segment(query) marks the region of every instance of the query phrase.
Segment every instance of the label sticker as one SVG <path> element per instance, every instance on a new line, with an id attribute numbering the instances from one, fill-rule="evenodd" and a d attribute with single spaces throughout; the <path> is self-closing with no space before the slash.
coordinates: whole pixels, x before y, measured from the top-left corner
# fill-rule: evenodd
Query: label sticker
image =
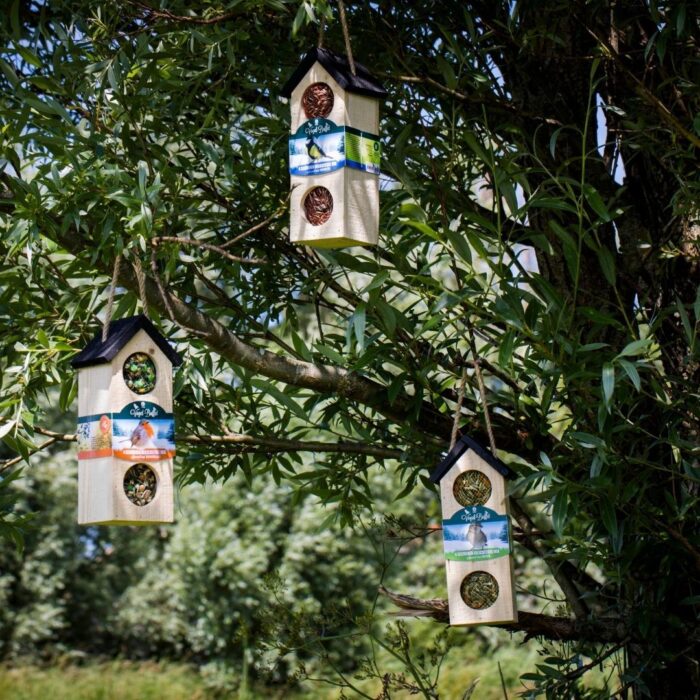
<path id="1" fill-rule="evenodd" d="M 79 459 L 90 459 L 114 456 L 123 460 L 143 462 L 153 462 L 172 458 L 175 454 L 174 429 L 174 417 L 155 403 L 144 401 L 137 401 L 127 405 L 118 413 L 80 417 L 78 421 L 77 438 Z"/>
<path id="2" fill-rule="evenodd" d="M 443 521 L 443 533 L 445 558 L 449 560 L 462 561 L 480 561 L 498 558 L 510 554 L 510 534 L 508 517 L 483 506 L 472 506 L 460 509 L 450 518 Z"/>
<path id="3" fill-rule="evenodd" d="M 346 162 L 348 166 L 375 174 L 379 175 L 380 171 L 380 167 L 381 145 L 377 136 L 350 127 L 346 127 L 346 141 L 345 145 L 346 155 Z"/>
<path id="4" fill-rule="evenodd" d="M 77 433 L 78 459 L 91 459 L 112 456 L 111 415 L 105 414 L 99 416 L 80 417 L 78 421 Z"/>
<path id="5" fill-rule="evenodd" d="M 329 120 L 322 118 L 313 118 L 303 123 L 295 133 L 289 137 L 289 169 L 291 174 L 305 176 L 322 174 L 334 171 L 346 166 L 379 174 L 381 149 L 378 136 L 349 127 L 340 126 Z"/>
<path id="6" fill-rule="evenodd" d="M 137 401 L 127 405 L 117 414 L 113 414 L 113 440 L 114 454 L 117 458 L 130 461 L 138 461 L 151 462 L 171 458 L 175 455 L 174 430 L 174 419 L 172 414 L 166 413 L 159 405 L 145 401 Z"/>

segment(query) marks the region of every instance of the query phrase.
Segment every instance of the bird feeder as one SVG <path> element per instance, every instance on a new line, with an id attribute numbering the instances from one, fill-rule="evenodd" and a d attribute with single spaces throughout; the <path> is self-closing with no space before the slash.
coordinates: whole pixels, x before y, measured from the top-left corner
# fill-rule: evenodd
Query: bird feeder
<path id="1" fill-rule="evenodd" d="M 376 245 L 378 239 L 380 142 L 379 137 L 379 101 L 388 94 L 363 65 L 356 63 L 354 75 L 346 57 L 322 48 L 315 48 L 307 54 L 282 90 L 282 95 L 291 99 L 291 135 L 289 139 L 289 163 L 292 191 L 290 202 L 290 241 L 319 248 L 339 248 L 357 245 Z"/>
<path id="2" fill-rule="evenodd" d="M 172 367 L 181 365 L 181 358 L 144 315 L 111 322 L 106 340 L 96 336 L 71 362 L 78 371 L 78 444 L 79 478 L 78 524 L 144 524 L 173 522 L 173 494 L 174 422 L 172 412 Z"/>
<path id="3" fill-rule="evenodd" d="M 515 477 L 514 472 L 490 452 L 467 436 L 463 436 L 430 476 L 432 482 L 440 484 L 450 625 L 500 624 L 516 622 L 518 618 L 514 592 L 512 545 L 505 481 Z"/>

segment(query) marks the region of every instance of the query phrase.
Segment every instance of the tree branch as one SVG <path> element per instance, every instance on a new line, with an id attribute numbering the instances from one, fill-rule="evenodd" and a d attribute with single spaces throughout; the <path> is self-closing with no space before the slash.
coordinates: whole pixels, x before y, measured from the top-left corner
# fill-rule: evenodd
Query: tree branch
<path id="1" fill-rule="evenodd" d="M 588 621 L 580 621 L 572 618 L 551 616 L 542 614 L 518 611 L 518 622 L 507 625 L 492 625 L 510 630 L 524 632 L 527 640 L 533 637 L 543 637 L 551 640 L 564 641 L 579 640 L 602 643 L 618 643 L 626 639 L 626 629 L 621 620 L 601 617 Z M 391 614 L 402 616 L 427 617 L 449 625 L 449 615 L 448 602 L 443 599 L 420 599 L 412 596 L 394 593 L 380 585 L 379 592 L 393 602 L 401 610 Z"/>
<path id="2" fill-rule="evenodd" d="M 260 447 L 263 452 L 301 452 L 324 453 L 349 453 L 369 455 L 379 459 L 399 459 L 403 456 L 401 450 L 387 448 L 350 441 L 343 441 L 335 443 L 327 443 L 319 441 L 306 441 L 261 437 L 237 433 L 229 433 L 221 435 L 212 435 L 204 436 L 193 434 L 176 435 L 176 442 L 193 445 L 219 445 L 247 447 Z M 56 442 L 76 442 L 78 437 L 74 434 L 62 434 L 40 427 L 34 427 L 35 432 L 51 438 L 34 450 L 37 452 Z M 14 462 L 21 461 L 21 456 L 10 461 Z"/>
<path id="3" fill-rule="evenodd" d="M 156 247 L 163 242 L 175 243 L 182 246 L 189 246 L 198 247 L 215 252 L 233 262 L 243 264 L 266 264 L 268 260 L 257 258 L 246 258 L 233 255 L 229 253 L 221 247 L 194 239 L 174 236 L 159 236 L 151 238 L 151 245 Z"/>
<path id="4" fill-rule="evenodd" d="M 130 4 L 142 10 L 149 16 L 174 22 L 186 23 L 200 25 L 212 25 L 230 20 L 241 15 L 241 11 L 234 11 L 209 17 L 189 16 L 177 15 L 167 10 L 159 10 L 143 2 L 137 2 L 133 0 L 127 0 Z"/>
<path id="5" fill-rule="evenodd" d="M 663 102 L 647 88 L 644 84 L 626 65 L 619 54 L 606 38 L 602 37 L 586 26 L 586 31 L 596 40 L 606 55 L 608 55 L 634 85 L 638 95 L 654 109 L 659 117 L 663 121 L 673 130 L 682 136 L 697 148 L 700 148 L 700 138 L 687 129 L 682 123 L 666 106 Z"/>
<path id="6" fill-rule="evenodd" d="M 571 579 L 561 567 L 558 562 L 550 557 L 535 535 L 536 528 L 531 518 L 517 501 L 511 497 L 510 502 L 512 515 L 536 552 L 547 564 L 554 578 L 561 589 L 578 620 L 585 620 L 588 615 L 589 611 L 577 588 Z"/>

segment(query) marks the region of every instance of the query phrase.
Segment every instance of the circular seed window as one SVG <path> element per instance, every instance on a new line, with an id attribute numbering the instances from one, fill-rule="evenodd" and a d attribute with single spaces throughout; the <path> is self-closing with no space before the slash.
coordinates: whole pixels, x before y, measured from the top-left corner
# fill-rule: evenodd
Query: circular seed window
<path id="1" fill-rule="evenodd" d="M 307 220 L 314 226 L 322 225 L 328 221 L 333 211 L 333 198 L 331 193 L 326 187 L 318 186 L 310 190 L 305 197 L 303 201 L 303 206 Z"/>
<path id="2" fill-rule="evenodd" d="M 137 394 L 145 394 L 150 392 L 155 388 L 156 382 L 156 368 L 152 359 L 146 353 L 138 352 L 129 356 L 124 363 L 123 370 L 124 381 L 129 389 Z"/>
<path id="3" fill-rule="evenodd" d="M 330 86 L 322 82 L 318 82 L 310 85 L 303 93 L 301 103 L 305 114 L 308 119 L 320 117 L 324 118 L 328 116 L 333 109 L 334 101 L 334 95 Z"/>
<path id="4" fill-rule="evenodd" d="M 490 498 L 492 491 L 492 486 L 490 481 L 486 475 L 479 471 L 475 470 L 470 470 L 460 474 L 455 480 L 453 486 L 453 494 L 458 503 L 465 507 L 485 504 Z"/>
<path id="5" fill-rule="evenodd" d="M 144 506 L 151 502 L 155 496 L 157 484 L 156 475 L 154 471 L 146 464 L 140 463 L 134 465 L 128 469 L 124 477 L 123 489 L 128 499 L 137 506 Z"/>
<path id="6" fill-rule="evenodd" d="M 488 608 L 497 600 L 499 592 L 498 584 L 495 578 L 489 573 L 482 571 L 477 571 L 470 574 L 463 579 L 460 588 L 460 593 L 462 598 L 466 605 L 473 609 L 480 610 Z"/>

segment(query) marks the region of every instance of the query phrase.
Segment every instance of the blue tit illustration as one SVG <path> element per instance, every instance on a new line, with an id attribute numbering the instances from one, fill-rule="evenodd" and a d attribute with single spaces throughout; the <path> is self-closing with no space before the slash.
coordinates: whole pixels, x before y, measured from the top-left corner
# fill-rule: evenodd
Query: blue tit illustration
<path id="1" fill-rule="evenodd" d="M 327 157 L 325 153 L 319 145 L 315 141 L 312 137 L 308 137 L 306 144 L 307 152 L 309 156 L 312 160 L 316 160 L 322 157 Z"/>

